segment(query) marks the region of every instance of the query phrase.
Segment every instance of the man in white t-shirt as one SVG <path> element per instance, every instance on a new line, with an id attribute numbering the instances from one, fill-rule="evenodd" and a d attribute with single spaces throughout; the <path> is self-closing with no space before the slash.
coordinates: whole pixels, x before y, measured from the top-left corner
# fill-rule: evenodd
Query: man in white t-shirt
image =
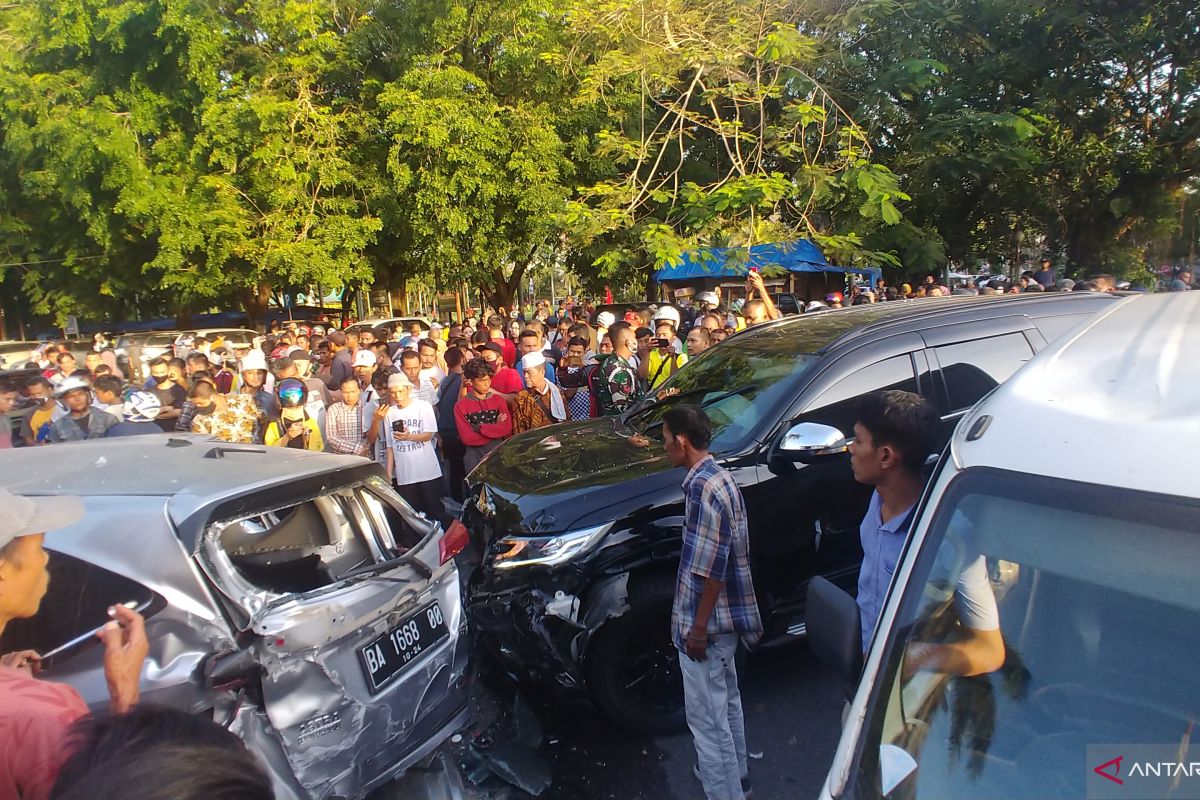
<path id="1" fill-rule="evenodd" d="M 382 421 L 387 453 L 386 469 L 400 495 L 416 510 L 448 527 L 451 519 L 446 513 L 442 497 L 441 467 L 434 448 L 433 439 L 437 432 L 437 419 L 432 405 L 427 401 L 414 398 L 413 384 L 403 372 L 388 377 L 388 389 L 392 396 L 392 403 Z"/>
<path id="2" fill-rule="evenodd" d="M 436 340 L 431 338 L 420 340 L 417 347 L 420 363 L 419 379 L 423 382 L 431 384 L 436 390 L 446 378 L 446 373 L 438 363 L 439 347 Z"/>

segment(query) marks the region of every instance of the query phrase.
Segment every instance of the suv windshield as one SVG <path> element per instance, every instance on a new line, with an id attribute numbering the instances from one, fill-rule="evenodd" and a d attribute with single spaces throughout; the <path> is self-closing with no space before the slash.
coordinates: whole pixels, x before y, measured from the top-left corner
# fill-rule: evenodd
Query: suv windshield
<path id="1" fill-rule="evenodd" d="M 148 336 L 144 342 L 144 347 L 165 347 L 173 345 L 179 333 L 161 333 Z"/>
<path id="2" fill-rule="evenodd" d="M 951 482 L 918 555 L 890 635 L 866 723 L 854 795 L 932 798 L 1083 797 L 1094 766 L 1119 753 L 1099 745 L 1122 743 L 1172 745 L 1184 754 L 1200 705 L 1195 670 L 1200 660 L 1200 595 L 1195 590 L 1194 564 L 1200 563 L 1200 507 L 1161 496 L 991 470 L 969 470 Z M 998 669 L 984 666 L 990 629 Z"/>
<path id="3" fill-rule="evenodd" d="M 795 336 L 759 335 L 751 337 L 737 337 L 729 340 L 690 361 L 624 417 L 627 423 L 652 435 L 660 436 L 662 414 L 678 401 L 703 406 L 711 421 L 713 432 L 711 448 L 716 453 L 741 447 L 760 427 L 764 420 L 775 420 L 780 412 L 779 406 L 794 399 L 797 378 L 817 359 L 804 352 L 802 339 Z"/>

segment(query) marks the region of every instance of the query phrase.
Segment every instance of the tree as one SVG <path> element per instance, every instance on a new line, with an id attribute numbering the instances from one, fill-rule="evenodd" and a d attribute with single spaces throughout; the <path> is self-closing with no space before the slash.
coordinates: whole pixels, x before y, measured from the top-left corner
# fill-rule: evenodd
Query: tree
<path id="1" fill-rule="evenodd" d="M 1008 0 L 872 0 L 824 21 L 840 33 L 840 57 L 828 60 L 827 82 L 878 144 L 875 156 L 898 173 L 915 200 L 907 213 L 917 227 L 935 234 L 952 260 L 963 265 L 1018 262 L 1022 243 L 1035 242 L 1048 254 L 1061 255 L 1077 273 L 1142 271 L 1145 243 L 1176 223 L 1178 206 L 1172 197 L 1200 162 L 1200 93 L 1197 86 L 1200 16 L 1193 4 L 1163 0 L 1140 5 L 1118 2 L 1038 4 Z M 931 265 L 930 252 L 915 252 L 905 263 L 923 270 Z"/>
<path id="2" fill-rule="evenodd" d="M 613 122 L 595 137 L 596 153 L 609 160 L 611 176 L 592 182 L 569 206 L 563 220 L 584 246 L 598 239 L 606 245 L 597 262 L 603 276 L 677 261 L 685 250 L 708 246 L 812 238 L 840 263 L 896 263 L 894 255 L 865 246 L 870 232 L 902 223 L 900 204 L 908 198 L 889 169 L 873 161 L 865 132 L 814 76 L 825 46 L 820 32 L 807 32 L 809 11 L 795 3 L 730 0 L 701 4 L 677 0 L 644 0 L 640 2 L 573 3 L 568 20 L 577 39 L 561 59 L 564 68 L 580 77 L 582 102 L 603 103 Z"/>

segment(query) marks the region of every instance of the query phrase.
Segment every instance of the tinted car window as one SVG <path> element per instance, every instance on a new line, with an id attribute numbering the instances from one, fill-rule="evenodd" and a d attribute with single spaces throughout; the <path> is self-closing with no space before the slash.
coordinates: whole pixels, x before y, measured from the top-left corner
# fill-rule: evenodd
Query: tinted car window
<path id="1" fill-rule="evenodd" d="M 872 392 L 896 389 L 916 393 L 918 386 L 913 369 L 911 356 L 907 354 L 886 359 L 856 370 L 828 389 L 810 405 L 809 409 L 802 415 L 801 419 L 833 426 L 847 435 L 851 435 L 856 418 L 858 400 L 864 395 Z"/>
<path id="2" fill-rule="evenodd" d="M 915 560 L 881 658 L 880 686 L 868 716 L 858 791 L 847 793 L 862 798 L 899 797 L 916 798 L 1089 797 L 1089 744 L 1099 742 L 1184 743 L 1196 717 L 1195 665 L 1200 659 L 1200 640 L 1194 634 L 1200 614 L 1192 567 L 1200 557 L 1200 510 L 1191 502 L 1022 474 L 967 470 L 950 485 Z M 938 648 L 957 648 L 977 630 L 993 630 L 998 625 L 1003 647 L 999 669 L 966 675 L 926 658 Z M 971 662 L 947 658 L 942 664 Z"/>
<path id="3" fill-rule="evenodd" d="M 1006 380 L 1034 355 L 1032 349 L 1024 334 L 1015 333 L 947 345 L 934 348 L 948 395 L 948 407 L 940 410 L 944 413 L 951 413 L 969 408 L 999 384 Z"/>
<path id="4" fill-rule="evenodd" d="M 37 614 L 33 618 L 13 620 L 5 627 L 0 646 L 0 653 L 30 648 L 44 654 L 76 638 L 94 631 L 109 621 L 107 610 L 110 606 L 133 601 L 136 608 L 146 608 L 146 614 L 155 596 L 151 590 L 137 582 L 72 556 L 48 549 L 50 585 Z"/>

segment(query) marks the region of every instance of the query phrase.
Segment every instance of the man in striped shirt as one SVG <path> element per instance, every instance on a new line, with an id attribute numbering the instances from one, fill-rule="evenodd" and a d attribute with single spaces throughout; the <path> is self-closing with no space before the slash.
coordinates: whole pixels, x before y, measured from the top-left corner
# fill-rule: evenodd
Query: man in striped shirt
<path id="1" fill-rule="evenodd" d="M 672 635 L 683 674 L 686 718 L 693 735 L 698 759 L 696 771 L 708 800 L 743 800 L 751 795 L 743 715 L 734 659 L 740 639 L 750 646 L 760 639 L 763 629 L 751 578 L 746 510 L 740 490 L 730 473 L 717 464 L 708 451 L 711 438 L 711 423 L 701 408 L 685 404 L 667 410 L 663 416 L 664 447 L 672 466 L 688 468 L 683 482 L 685 514 L 681 557 L 672 612 Z"/>
<path id="2" fill-rule="evenodd" d="M 330 452 L 370 457 L 378 432 L 378 426 L 373 425 L 376 407 L 375 401 L 362 401 L 358 379 L 351 375 L 341 385 L 342 401 L 331 405 L 327 410 L 325 424 L 325 438 Z"/>

